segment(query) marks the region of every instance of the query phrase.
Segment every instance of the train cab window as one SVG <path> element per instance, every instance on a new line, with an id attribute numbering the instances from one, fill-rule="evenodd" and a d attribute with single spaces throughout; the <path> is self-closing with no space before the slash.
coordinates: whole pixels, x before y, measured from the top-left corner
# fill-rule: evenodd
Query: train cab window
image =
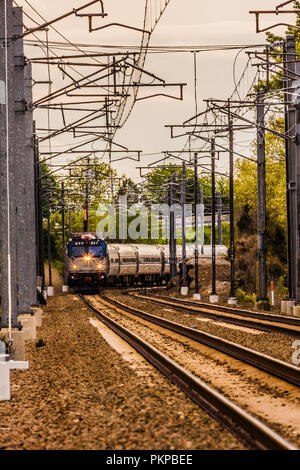
<path id="1" fill-rule="evenodd" d="M 70 252 L 70 257 L 74 257 L 76 258 L 83 257 L 86 253 L 86 251 L 85 246 L 72 246 Z"/>
<path id="2" fill-rule="evenodd" d="M 103 256 L 103 250 L 102 246 L 89 246 L 89 254 L 94 258 L 98 258 Z"/>

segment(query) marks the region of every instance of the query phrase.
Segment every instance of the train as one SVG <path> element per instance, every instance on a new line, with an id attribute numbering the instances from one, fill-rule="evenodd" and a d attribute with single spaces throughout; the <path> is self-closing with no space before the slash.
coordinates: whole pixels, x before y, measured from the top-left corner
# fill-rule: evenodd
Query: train
<path id="1" fill-rule="evenodd" d="M 109 243 L 98 237 L 96 233 L 73 233 L 67 244 L 64 268 L 68 286 L 74 288 L 96 288 L 104 286 L 116 286 L 140 285 L 147 286 L 167 284 L 170 280 L 170 262 L 168 245 L 132 244 L 125 244 Z M 194 265 L 194 247 L 187 245 L 186 254 L 188 269 Z M 177 275 L 181 272 L 182 256 L 181 247 L 177 247 L 176 266 Z M 226 247 L 217 247 L 217 253 L 226 253 Z"/>

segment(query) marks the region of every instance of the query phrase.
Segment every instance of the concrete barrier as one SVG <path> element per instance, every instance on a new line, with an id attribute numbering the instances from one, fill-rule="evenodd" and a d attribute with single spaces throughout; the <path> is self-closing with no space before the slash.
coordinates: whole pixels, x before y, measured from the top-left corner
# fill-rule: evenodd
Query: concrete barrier
<path id="1" fill-rule="evenodd" d="M 24 339 L 25 341 L 30 340 L 35 340 L 36 338 L 36 318 L 34 315 L 28 314 L 22 314 L 18 316 L 18 319 L 21 323 L 23 327 L 22 330 L 24 333 Z"/>
<path id="2" fill-rule="evenodd" d="M 286 301 L 284 300 L 285 301 L 281 301 L 281 313 L 286 314 Z"/>
<path id="3" fill-rule="evenodd" d="M 196 300 L 200 301 L 201 299 L 201 295 L 198 293 L 194 293 L 193 298 L 195 300 Z"/>
<path id="4" fill-rule="evenodd" d="M 50 296 L 54 296 L 54 287 L 52 286 L 48 286 L 47 290 L 47 294 L 50 298 Z"/>
<path id="5" fill-rule="evenodd" d="M 287 315 L 292 316 L 293 314 L 293 307 L 295 306 L 296 302 L 294 301 L 286 301 L 286 311 Z"/>
<path id="6" fill-rule="evenodd" d="M 219 296 L 217 295 L 210 295 L 209 300 L 210 303 L 218 303 L 219 301 Z"/>
<path id="7" fill-rule="evenodd" d="M 187 296 L 188 294 L 189 288 L 187 287 L 181 287 L 181 295 L 183 296 Z"/>
<path id="8" fill-rule="evenodd" d="M 38 307 L 31 307 L 31 309 L 30 309 L 33 313 L 36 319 L 36 327 L 38 327 L 42 326 L 42 309 Z"/>
<path id="9" fill-rule="evenodd" d="M 228 299 L 228 305 L 237 305 L 237 298 L 233 297 L 232 297 Z"/>
<path id="10" fill-rule="evenodd" d="M 300 317 L 300 306 L 294 306 L 293 309 L 293 316 L 298 317 Z"/>
<path id="11" fill-rule="evenodd" d="M 16 361 L 24 361 L 25 359 L 25 337 L 24 332 L 22 329 L 21 331 L 17 330 L 12 330 L 12 341 L 13 341 L 12 345 L 13 359 Z M 7 342 L 9 337 L 9 333 L 8 329 L 4 328 L 3 327 L 0 331 L 0 338 L 2 338 Z"/>

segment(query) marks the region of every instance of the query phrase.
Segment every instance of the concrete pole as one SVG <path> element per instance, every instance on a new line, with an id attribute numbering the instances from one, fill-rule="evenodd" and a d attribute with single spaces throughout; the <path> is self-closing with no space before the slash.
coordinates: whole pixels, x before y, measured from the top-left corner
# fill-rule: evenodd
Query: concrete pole
<path id="1" fill-rule="evenodd" d="M 37 262 L 36 264 L 37 256 L 36 221 L 36 209 L 35 186 L 35 166 L 34 143 L 34 133 L 32 105 L 32 72 L 31 63 L 25 66 L 25 92 L 24 94 L 26 103 L 25 124 L 25 147 L 24 152 L 27 166 L 28 166 L 26 174 L 27 178 L 26 184 L 27 200 L 27 205 L 26 209 L 27 213 L 27 227 L 29 243 L 27 253 L 28 277 L 28 286 L 30 305 L 32 306 L 37 305 Z"/>
<path id="2" fill-rule="evenodd" d="M 29 194 L 27 190 L 27 185 L 29 181 L 29 168 L 30 164 L 27 160 L 28 154 L 25 147 L 25 86 L 24 76 L 25 62 L 23 46 L 23 38 L 13 40 L 14 58 L 14 70 L 13 81 L 15 93 L 14 136 L 15 142 L 14 146 L 15 152 L 15 173 L 16 201 L 17 209 L 16 216 L 17 228 L 19 235 L 17 245 L 17 274 L 18 290 L 19 314 L 28 313 L 29 315 L 32 302 L 36 303 L 36 298 L 32 299 L 29 286 L 32 281 L 37 281 L 35 276 L 29 280 L 28 264 L 28 251 L 31 252 L 32 240 L 29 239 L 28 206 L 34 207 L 34 200 L 28 200 Z M 23 31 L 23 16 L 21 8 L 13 8 L 13 33 L 15 37 L 20 36 Z M 29 254 L 34 259 L 34 254 Z"/>
<path id="3" fill-rule="evenodd" d="M 4 0 L 0 0 L 0 36 L 2 39 L 2 47 L 0 55 L 0 174 L 0 195 L 1 202 L 0 206 L 1 216 L 1 303 L 2 313 L 1 326 L 6 327 L 16 327 L 18 322 L 17 318 L 18 310 L 17 296 L 16 245 L 18 239 L 16 223 L 16 204 L 15 181 L 15 171 L 16 167 L 14 143 L 15 143 L 14 120 L 15 109 L 14 80 L 14 52 L 13 43 L 11 39 L 13 35 L 13 16 L 12 1 L 8 0 L 6 11 Z"/>

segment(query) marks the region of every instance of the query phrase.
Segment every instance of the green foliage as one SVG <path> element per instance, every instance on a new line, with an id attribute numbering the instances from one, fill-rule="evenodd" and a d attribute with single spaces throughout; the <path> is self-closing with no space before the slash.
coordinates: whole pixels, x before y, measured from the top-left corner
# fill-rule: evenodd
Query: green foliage
<path id="1" fill-rule="evenodd" d="M 180 203 L 181 197 L 181 184 L 182 166 L 175 167 L 170 165 L 169 167 L 159 168 L 155 168 L 147 175 L 143 193 L 144 198 L 153 203 L 165 204 L 166 198 L 166 194 L 168 183 L 171 178 L 173 173 L 175 174 L 175 181 L 177 185 L 176 194 L 176 202 Z M 205 206 L 211 206 L 211 177 L 206 175 L 200 175 L 198 178 L 198 191 L 200 196 L 200 187 L 203 186 L 204 202 Z M 186 203 L 189 204 L 194 203 L 194 170 L 186 167 Z M 222 196 L 223 204 L 229 204 L 229 182 L 227 177 L 216 177 L 216 193 L 221 190 Z"/>
<path id="2" fill-rule="evenodd" d="M 249 304 L 254 305 L 255 305 L 256 299 L 256 294 L 252 294 L 252 295 L 247 294 L 241 289 L 237 289 L 236 291 L 236 295 L 238 304 L 243 305 Z"/>
<path id="3" fill-rule="evenodd" d="M 275 62 L 279 63 L 282 62 L 282 47 L 276 47 L 277 43 L 279 43 L 285 40 L 285 38 L 281 36 L 276 35 L 271 32 L 267 32 L 266 35 L 267 42 L 273 47 L 269 52 L 273 55 L 271 57 L 271 62 Z M 269 89 L 272 90 L 276 90 L 280 89 L 284 87 L 283 77 L 284 71 L 282 70 L 278 72 L 278 68 L 276 73 L 270 74 Z M 284 35 L 294 36 L 295 38 L 296 53 L 300 54 L 300 30 L 293 27 L 288 27 Z M 257 86 L 254 87 L 255 90 L 265 90 L 267 86 L 266 80 L 260 80 Z M 300 10 L 300 1 L 295 0 L 293 6 L 294 10 Z M 298 13 L 294 15 L 296 16 L 295 26 L 300 27 L 300 14 Z M 282 66 L 282 64 L 279 65 Z"/>
<path id="4" fill-rule="evenodd" d="M 42 347 L 46 346 L 46 345 L 45 341 L 41 338 L 39 339 L 37 340 L 39 341 L 36 341 L 35 345 L 37 349 Z"/>

